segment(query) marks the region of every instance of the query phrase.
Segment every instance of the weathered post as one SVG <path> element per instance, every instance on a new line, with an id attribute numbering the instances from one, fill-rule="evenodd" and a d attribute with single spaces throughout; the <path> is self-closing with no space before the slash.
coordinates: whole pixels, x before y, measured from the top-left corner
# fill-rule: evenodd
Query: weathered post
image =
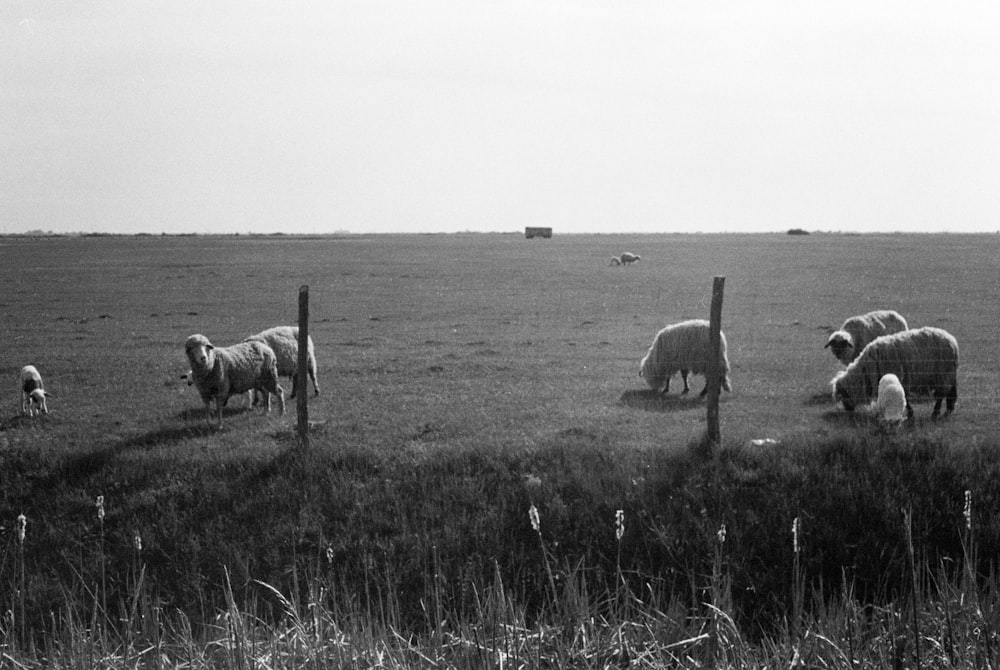
<path id="1" fill-rule="evenodd" d="M 725 276 L 714 276 L 710 318 L 709 345 L 709 358 L 707 366 L 707 448 L 712 457 L 717 457 L 721 441 L 719 418 L 719 401 L 721 382 L 720 358 L 721 338 L 721 318 Z"/>
<path id="2" fill-rule="evenodd" d="M 294 383 L 294 391 L 297 397 L 297 432 L 301 448 L 308 448 L 309 440 L 307 374 L 308 368 L 307 364 L 309 333 L 308 335 L 309 305 L 308 285 L 302 285 L 299 290 L 298 340 L 297 373 Z"/>

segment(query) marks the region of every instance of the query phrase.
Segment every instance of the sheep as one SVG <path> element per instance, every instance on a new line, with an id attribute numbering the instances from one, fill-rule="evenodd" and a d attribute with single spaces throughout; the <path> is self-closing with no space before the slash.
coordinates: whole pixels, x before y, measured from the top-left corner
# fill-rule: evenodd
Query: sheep
<path id="1" fill-rule="evenodd" d="M 623 252 L 620 256 L 611 256 L 611 265 L 628 265 L 640 261 L 641 257 L 638 255 L 627 252 Z"/>
<path id="2" fill-rule="evenodd" d="M 851 317 L 846 320 L 839 329 L 831 334 L 824 348 L 830 348 L 834 356 L 845 365 L 849 365 L 861 352 L 867 344 L 880 336 L 904 331 L 908 329 L 907 321 L 897 312 L 892 310 L 876 310 L 865 314 Z"/>
<path id="3" fill-rule="evenodd" d="M 180 376 L 181 379 L 186 381 L 187 386 L 191 386 L 195 384 L 195 378 L 193 372 L 189 369 L 186 373 Z M 254 403 L 254 391 L 253 390 L 246 392 L 247 403 L 247 407 L 252 407 Z"/>
<path id="4" fill-rule="evenodd" d="M 689 393 L 688 373 L 707 374 L 709 355 L 709 321 L 694 319 L 669 325 L 657 333 L 650 348 L 640 364 L 640 375 L 654 391 L 668 393 L 670 378 L 675 372 L 680 371 L 684 386 L 682 394 Z M 727 345 L 724 333 L 720 333 L 719 373 L 722 388 L 731 392 L 731 387 L 729 375 L 730 368 L 727 356 Z M 708 390 L 708 380 L 699 397 L 704 397 Z"/>
<path id="5" fill-rule="evenodd" d="M 896 375 L 905 390 L 907 399 L 915 393 L 933 392 L 936 400 L 931 418 L 939 417 L 942 400 L 947 400 L 946 416 L 953 411 L 957 398 L 957 370 L 959 359 L 959 348 L 956 339 L 945 330 L 934 327 L 923 327 L 880 337 L 869 343 L 857 358 L 844 370 L 838 373 L 830 382 L 834 401 L 841 403 L 845 410 L 850 411 L 871 399 L 884 376 L 890 373 Z"/>
<path id="6" fill-rule="evenodd" d="M 289 398 L 295 398 L 297 386 L 298 348 L 299 328 L 292 326 L 276 326 L 251 336 L 243 341 L 259 341 L 269 345 L 277 356 L 278 375 L 292 377 L 292 390 Z M 313 340 L 309 335 L 307 354 L 307 371 L 313 385 L 315 395 L 319 395 L 320 391 L 316 378 L 316 364 Z"/>
<path id="7" fill-rule="evenodd" d="M 222 410 L 231 395 L 258 389 L 278 397 L 280 414 L 284 414 L 285 406 L 283 390 L 278 383 L 277 360 L 275 353 L 268 345 L 258 341 L 242 342 L 229 347 L 215 347 L 203 334 L 190 335 L 185 344 L 185 349 L 194 381 L 205 405 L 207 422 L 211 424 L 211 402 L 215 401 L 218 418 L 218 428 L 222 428 Z M 271 408 L 268 401 L 267 412 Z"/>
<path id="8" fill-rule="evenodd" d="M 21 404 L 21 413 L 30 416 L 34 416 L 39 413 L 48 413 L 46 397 L 54 397 L 45 390 L 42 378 L 36 367 L 32 365 L 25 365 L 20 372 Z"/>
<path id="9" fill-rule="evenodd" d="M 894 374 L 888 372 L 879 380 L 877 398 L 870 408 L 881 423 L 888 425 L 897 425 L 912 416 L 913 412 L 907 400 L 904 389 L 898 377 Z"/>

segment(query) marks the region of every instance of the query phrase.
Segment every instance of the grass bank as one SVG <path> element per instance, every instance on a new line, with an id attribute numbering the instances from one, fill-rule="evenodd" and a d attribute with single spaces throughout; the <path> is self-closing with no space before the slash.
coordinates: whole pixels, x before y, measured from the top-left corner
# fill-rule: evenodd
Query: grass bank
<path id="1" fill-rule="evenodd" d="M 14 613 L 6 632 L 38 641 L 59 628 L 54 610 L 77 622 L 100 618 L 112 629 L 136 599 L 137 583 L 158 617 L 181 615 L 193 626 L 208 626 L 236 603 L 270 603 L 262 618 L 276 624 L 287 611 L 274 592 L 300 604 L 314 598 L 317 583 L 337 607 L 383 607 L 395 629 L 425 636 L 444 618 L 478 616 L 485 593 L 500 584 L 526 626 L 541 625 L 574 582 L 599 602 L 623 590 L 639 600 L 695 613 L 710 601 L 711 575 L 726 575 L 726 614 L 746 639 L 765 640 L 781 634 L 792 616 L 825 608 L 845 594 L 868 607 L 888 607 L 913 593 L 915 563 L 920 590 L 933 581 L 954 582 L 968 565 L 974 575 L 990 575 L 1000 536 L 995 518 L 975 511 L 996 509 L 997 444 L 944 445 L 918 434 L 868 435 L 844 432 L 825 441 L 756 446 L 735 436 L 727 438 L 718 461 L 701 459 L 696 443 L 681 452 L 618 450 L 612 435 L 573 428 L 520 452 L 437 445 L 430 436 L 408 441 L 396 451 L 338 446 L 335 434 L 318 432 L 308 454 L 287 441 L 269 455 L 191 467 L 149 458 L 93 467 L 101 452 L 68 456 L 21 448 L 7 453 L 3 486 L 6 507 L 25 510 L 26 523 L 4 519 L 6 540 L 0 562 L 5 611 Z M 102 491 L 101 508 L 90 491 Z"/>

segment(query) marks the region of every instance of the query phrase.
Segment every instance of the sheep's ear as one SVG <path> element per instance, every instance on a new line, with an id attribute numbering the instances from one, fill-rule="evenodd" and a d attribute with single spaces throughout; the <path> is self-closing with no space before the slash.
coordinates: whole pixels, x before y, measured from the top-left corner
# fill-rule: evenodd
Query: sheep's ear
<path id="1" fill-rule="evenodd" d="M 206 349 L 210 351 L 214 349 L 214 345 L 210 344 L 206 344 Z"/>
<path id="2" fill-rule="evenodd" d="M 830 341 L 828 341 L 824 346 L 824 348 L 829 348 L 832 346 L 832 342 Z"/>

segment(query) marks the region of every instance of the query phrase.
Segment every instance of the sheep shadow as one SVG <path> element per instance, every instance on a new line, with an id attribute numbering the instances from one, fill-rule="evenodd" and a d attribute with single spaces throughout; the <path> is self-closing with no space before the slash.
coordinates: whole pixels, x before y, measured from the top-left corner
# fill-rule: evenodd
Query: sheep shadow
<path id="1" fill-rule="evenodd" d="M 870 415 L 863 412 L 853 411 L 847 411 L 843 409 L 838 405 L 823 413 L 820 417 L 829 424 L 846 427 L 867 428 L 873 428 L 876 424 L 875 419 Z"/>
<path id="2" fill-rule="evenodd" d="M 193 420 L 182 425 L 164 426 L 120 441 L 116 446 L 116 451 L 122 451 L 138 449 L 153 449 L 166 444 L 170 444 L 194 438 L 210 436 L 216 434 L 218 430 L 214 424 L 210 425 L 204 421 L 204 416 L 200 416 L 198 420 Z"/>
<path id="3" fill-rule="evenodd" d="M 625 391 L 620 398 L 620 402 L 630 408 L 646 411 L 667 413 L 688 410 L 705 406 L 704 398 L 699 397 L 698 393 L 693 391 L 687 394 L 671 393 L 660 393 L 651 389 L 634 389 Z"/>
<path id="4" fill-rule="evenodd" d="M 16 429 L 27 428 L 34 428 L 51 420 L 49 414 L 41 414 L 34 416 L 30 416 L 18 412 L 0 421 L 0 432 Z"/>
<path id="5" fill-rule="evenodd" d="M 206 411 L 203 405 L 196 407 L 187 407 L 176 414 L 175 418 L 186 422 L 206 424 Z M 264 409 L 260 406 L 249 407 L 244 404 L 235 406 L 227 405 L 223 407 L 223 420 L 225 423 L 226 418 L 238 416 L 251 413 L 257 413 L 264 414 Z M 212 416 L 213 425 L 217 419 L 217 415 L 213 407 Z M 277 404 L 272 402 L 272 412 L 277 412 Z M 286 412 L 287 410 L 287 398 L 286 400 Z"/>
<path id="6" fill-rule="evenodd" d="M 831 392 L 824 392 L 822 393 L 816 393 L 810 396 L 803 402 L 803 406 L 808 407 L 830 405 L 835 404 Z"/>

